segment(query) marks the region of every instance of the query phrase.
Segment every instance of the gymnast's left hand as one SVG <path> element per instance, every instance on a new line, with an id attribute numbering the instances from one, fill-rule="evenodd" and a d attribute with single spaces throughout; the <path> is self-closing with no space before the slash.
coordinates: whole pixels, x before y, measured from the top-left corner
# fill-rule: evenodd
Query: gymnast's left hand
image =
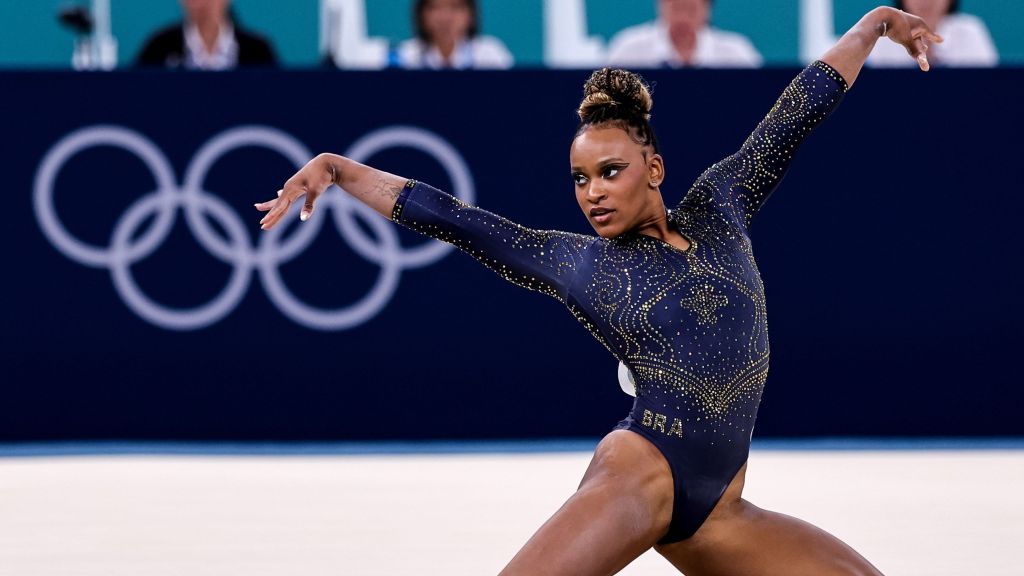
<path id="1" fill-rule="evenodd" d="M 927 58 L 929 43 L 942 43 L 944 39 L 932 30 L 922 18 L 893 8 L 887 8 L 885 26 L 882 34 L 905 48 L 908 54 L 916 60 L 921 70 L 927 72 L 930 68 L 930 64 Z"/>
<path id="2" fill-rule="evenodd" d="M 277 198 L 264 202 L 254 204 L 257 210 L 268 213 L 260 220 L 261 229 L 269 230 L 279 223 L 288 212 L 292 204 L 304 197 L 304 201 L 300 213 L 300 220 L 305 221 L 312 215 L 317 200 L 334 181 L 334 168 L 325 156 L 321 154 L 310 161 L 294 175 L 286 181 L 282 189 L 277 192 Z"/>

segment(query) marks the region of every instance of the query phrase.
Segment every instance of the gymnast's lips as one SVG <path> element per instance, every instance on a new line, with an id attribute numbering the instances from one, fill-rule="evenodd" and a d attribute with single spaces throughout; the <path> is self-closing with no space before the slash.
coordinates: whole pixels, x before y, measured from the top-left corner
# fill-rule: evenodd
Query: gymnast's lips
<path id="1" fill-rule="evenodd" d="M 592 220 L 597 223 L 602 224 L 607 222 L 611 218 L 611 214 L 616 211 L 603 207 L 595 207 L 590 209 L 589 214 Z"/>

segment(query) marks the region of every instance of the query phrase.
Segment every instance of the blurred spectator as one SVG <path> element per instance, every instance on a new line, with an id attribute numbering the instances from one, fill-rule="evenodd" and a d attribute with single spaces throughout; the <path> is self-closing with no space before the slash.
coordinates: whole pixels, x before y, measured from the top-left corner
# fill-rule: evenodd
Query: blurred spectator
<path id="1" fill-rule="evenodd" d="M 159 30 L 147 40 L 135 63 L 140 66 L 156 66 L 197 70 L 224 70 L 242 66 L 276 66 L 276 57 L 270 43 L 262 37 L 239 27 L 230 7 L 230 0 L 180 0 L 184 15 L 184 22 Z"/>
<path id="2" fill-rule="evenodd" d="M 654 21 L 622 30 L 610 41 L 608 62 L 610 66 L 629 67 L 758 67 L 762 65 L 762 57 L 747 38 L 740 34 L 719 30 L 709 26 L 712 0 L 657 0 L 658 19 Z"/>
<path id="3" fill-rule="evenodd" d="M 415 0 L 413 19 L 416 37 L 402 42 L 398 47 L 397 54 L 398 66 L 409 69 L 507 69 L 513 65 L 513 56 L 499 39 L 489 36 L 479 35 L 479 20 L 476 0 Z"/>
<path id="4" fill-rule="evenodd" d="M 985 24 L 978 17 L 959 12 L 959 0 L 906 0 L 894 2 L 895 7 L 920 17 L 934 30 L 944 38 L 945 42 L 931 44 L 928 51 L 928 60 L 932 66 L 969 67 L 989 67 L 998 65 L 998 55 L 994 44 Z M 879 67 L 917 67 L 917 61 L 908 55 L 904 47 L 892 42 L 879 42 L 867 60 L 868 65 Z"/>

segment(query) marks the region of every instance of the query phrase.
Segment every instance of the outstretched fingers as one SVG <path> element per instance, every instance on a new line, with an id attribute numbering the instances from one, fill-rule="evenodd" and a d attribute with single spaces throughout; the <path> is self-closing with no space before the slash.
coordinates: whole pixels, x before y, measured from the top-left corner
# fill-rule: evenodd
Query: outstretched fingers
<path id="1" fill-rule="evenodd" d="M 269 230 L 279 223 L 288 212 L 292 203 L 305 193 L 305 189 L 293 188 L 289 188 L 287 185 L 285 190 L 279 192 L 279 198 L 255 205 L 259 211 L 269 211 L 260 221 L 261 229 L 265 230 Z"/>
<path id="2" fill-rule="evenodd" d="M 256 203 L 255 202 L 254 206 L 257 210 L 262 212 L 266 212 L 272 209 L 276 203 L 278 199 L 273 199 L 268 201 Z M 283 190 L 279 190 L 277 193 L 278 198 L 283 194 Z"/>
<path id="3" fill-rule="evenodd" d="M 288 213 L 292 204 L 301 198 L 306 198 L 300 211 L 300 220 L 305 221 L 312 215 L 316 201 L 322 193 L 322 190 L 311 189 L 304 185 L 286 183 L 285 188 L 277 193 L 279 198 L 255 204 L 257 210 L 268 213 L 260 220 L 261 229 L 268 230 L 277 225 Z"/>
<path id="4" fill-rule="evenodd" d="M 918 26 L 912 29 L 910 42 L 905 45 L 908 52 L 918 63 L 921 70 L 926 72 L 930 70 L 930 63 L 927 57 L 927 53 L 930 43 L 940 43 L 944 41 L 944 38 L 934 32 L 921 20 Z"/>
<path id="5" fill-rule="evenodd" d="M 300 213 L 300 220 L 305 221 L 309 219 L 313 212 L 317 200 L 333 182 L 333 167 L 329 173 L 325 170 L 323 160 L 319 156 L 306 164 L 301 170 L 291 177 L 277 193 L 277 199 L 255 204 L 255 208 L 262 212 L 267 212 L 260 221 L 261 229 L 269 230 L 278 224 L 287 214 L 292 204 L 301 198 L 305 197 Z"/>

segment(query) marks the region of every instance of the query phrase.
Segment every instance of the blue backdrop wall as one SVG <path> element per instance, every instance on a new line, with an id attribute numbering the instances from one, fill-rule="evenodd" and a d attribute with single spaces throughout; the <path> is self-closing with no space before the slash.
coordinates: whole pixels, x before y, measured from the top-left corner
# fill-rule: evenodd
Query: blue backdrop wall
<path id="1" fill-rule="evenodd" d="M 301 162 L 317 151 L 347 152 L 390 171 L 431 182 L 529 226 L 589 232 L 574 199 L 566 156 L 584 72 L 526 71 L 466 74 L 266 72 L 221 74 L 8 72 L 0 75 L 6 203 L 0 236 L 5 255 L 0 440 L 82 438 L 378 439 L 596 436 L 610 429 L 631 406 L 615 380 L 616 361 L 554 300 L 510 286 L 463 254 L 446 252 L 353 207 L 337 192 L 309 223 L 262 235 L 253 202 L 269 198 Z M 754 229 L 754 248 L 767 285 L 773 362 L 757 427 L 757 435 L 1023 435 L 1020 359 L 1023 290 L 1018 221 L 1024 210 L 1019 138 L 1024 126 L 1016 96 L 1024 85 L 1020 70 L 932 72 L 867 71 L 833 117 L 811 136 Z M 666 201 L 678 200 L 702 169 L 735 150 L 797 70 L 655 72 L 655 120 L 667 160 Z"/>

